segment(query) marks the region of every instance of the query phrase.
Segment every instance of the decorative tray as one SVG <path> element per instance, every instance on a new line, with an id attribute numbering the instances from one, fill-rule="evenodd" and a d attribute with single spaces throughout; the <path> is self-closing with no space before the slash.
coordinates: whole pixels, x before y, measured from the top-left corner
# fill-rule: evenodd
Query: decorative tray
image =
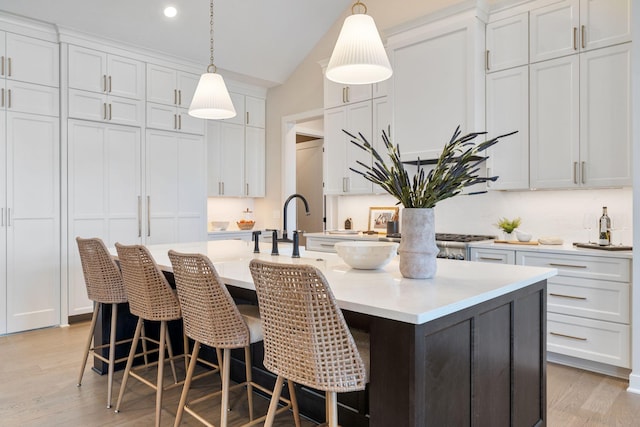
<path id="1" fill-rule="evenodd" d="M 595 243 L 573 243 L 573 247 L 574 246 L 581 248 L 586 248 L 603 250 L 610 251 L 627 251 L 632 250 L 632 246 L 621 245 L 617 245 L 601 246 Z"/>

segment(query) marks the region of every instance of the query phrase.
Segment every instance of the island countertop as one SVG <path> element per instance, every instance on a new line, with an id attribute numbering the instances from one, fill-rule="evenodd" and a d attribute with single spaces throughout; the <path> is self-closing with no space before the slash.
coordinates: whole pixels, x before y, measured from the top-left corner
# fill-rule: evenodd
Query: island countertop
<path id="1" fill-rule="evenodd" d="M 248 267 L 250 260 L 256 258 L 272 262 L 313 265 L 319 268 L 327 279 L 338 303 L 342 309 L 392 320 L 419 325 L 523 288 L 534 283 L 544 280 L 557 274 L 557 269 L 466 262 L 453 260 L 438 259 L 438 270 L 435 278 L 420 280 L 403 278 L 399 271 L 398 256 L 384 268 L 377 270 L 358 270 L 350 268 L 336 254 L 301 250 L 301 258 L 291 258 L 291 245 L 280 243 L 279 248 L 280 256 L 271 256 L 271 244 L 261 243 L 259 254 L 253 253 L 253 242 L 233 240 L 149 245 L 148 248 L 158 264 L 165 270 L 172 270 L 167 251 L 171 249 L 180 252 L 205 254 L 211 259 L 219 274 L 226 284 L 247 289 L 254 289 L 253 281 Z"/>

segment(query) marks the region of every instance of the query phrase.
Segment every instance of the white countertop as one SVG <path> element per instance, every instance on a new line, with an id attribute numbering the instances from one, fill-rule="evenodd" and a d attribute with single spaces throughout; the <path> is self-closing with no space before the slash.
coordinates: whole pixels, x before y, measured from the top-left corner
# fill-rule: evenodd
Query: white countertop
<path id="1" fill-rule="evenodd" d="M 377 240 L 381 237 L 386 237 L 386 233 L 377 234 L 365 234 L 361 232 L 353 233 L 348 233 L 337 231 L 334 232 L 327 231 L 321 232 L 305 233 L 304 236 L 308 238 L 311 237 L 322 238 L 326 238 L 340 240 L 350 239 L 357 240 Z"/>
<path id="2" fill-rule="evenodd" d="M 588 248 L 579 248 L 572 245 L 572 243 L 565 243 L 562 245 L 526 245 L 505 243 L 481 242 L 470 243 L 468 247 L 482 248 L 503 249 L 534 252 L 541 252 L 563 254 L 581 255 L 618 258 L 632 259 L 632 251 L 628 250 L 626 251 L 604 250 Z"/>
<path id="3" fill-rule="evenodd" d="M 261 244 L 261 254 L 253 254 L 253 242 L 234 240 L 156 245 L 148 246 L 157 263 L 171 271 L 168 255 L 169 248 L 181 252 L 206 254 L 213 262 L 219 274 L 227 284 L 247 289 L 255 289 L 248 266 L 250 260 L 254 258 L 283 263 L 314 265 L 322 271 L 329 283 L 339 305 L 342 309 L 414 324 L 421 324 L 522 288 L 555 275 L 558 270 L 545 268 L 465 262 L 452 260 L 438 260 L 438 272 L 434 279 L 419 280 L 403 278 L 398 270 L 398 257 L 381 270 L 353 270 L 334 254 L 301 250 L 301 258 L 291 258 L 291 245 L 280 243 L 279 248 L 280 256 L 270 256 L 271 244 Z M 113 247 L 112 254 L 117 254 Z"/>

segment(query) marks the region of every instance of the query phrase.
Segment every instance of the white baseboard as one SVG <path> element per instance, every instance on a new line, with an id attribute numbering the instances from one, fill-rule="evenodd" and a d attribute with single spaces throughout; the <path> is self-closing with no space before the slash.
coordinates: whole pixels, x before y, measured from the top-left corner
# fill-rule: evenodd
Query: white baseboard
<path id="1" fill-rule="evenodd" d="M 587 360 L 573 357 L 556 353 L 548 352 L 547 355 L 547 361 L 573 367 L 607 375 L 624 379 L 629 380 L 631 386 L 631 370 L 615 366 Z M 640 392 L 640 376 L 636 376 L 636 383 L 639 394 Z"/>

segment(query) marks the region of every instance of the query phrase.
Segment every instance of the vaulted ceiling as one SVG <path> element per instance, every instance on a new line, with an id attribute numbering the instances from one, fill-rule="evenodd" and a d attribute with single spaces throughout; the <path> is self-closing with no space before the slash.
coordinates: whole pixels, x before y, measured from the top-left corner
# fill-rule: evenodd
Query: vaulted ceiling
<path id="1" fill-rule="evenodd" d="M 214 0 L 214 62 L 222 73 L 226 71 L 250 78 L 268 85 L 282 84 L 309 52 L 352 2 L 347 0 Z M 209 1 L 203 0 L 0 0 L 0 10 L 42 21 L 111 40 L 161 52 L 194 62 L 203 64 L 203 72 L 209 60 Z M 162 10 L 169 5 L 175 6 L 179 12 L 175 18 L 165 18 Z"/>

